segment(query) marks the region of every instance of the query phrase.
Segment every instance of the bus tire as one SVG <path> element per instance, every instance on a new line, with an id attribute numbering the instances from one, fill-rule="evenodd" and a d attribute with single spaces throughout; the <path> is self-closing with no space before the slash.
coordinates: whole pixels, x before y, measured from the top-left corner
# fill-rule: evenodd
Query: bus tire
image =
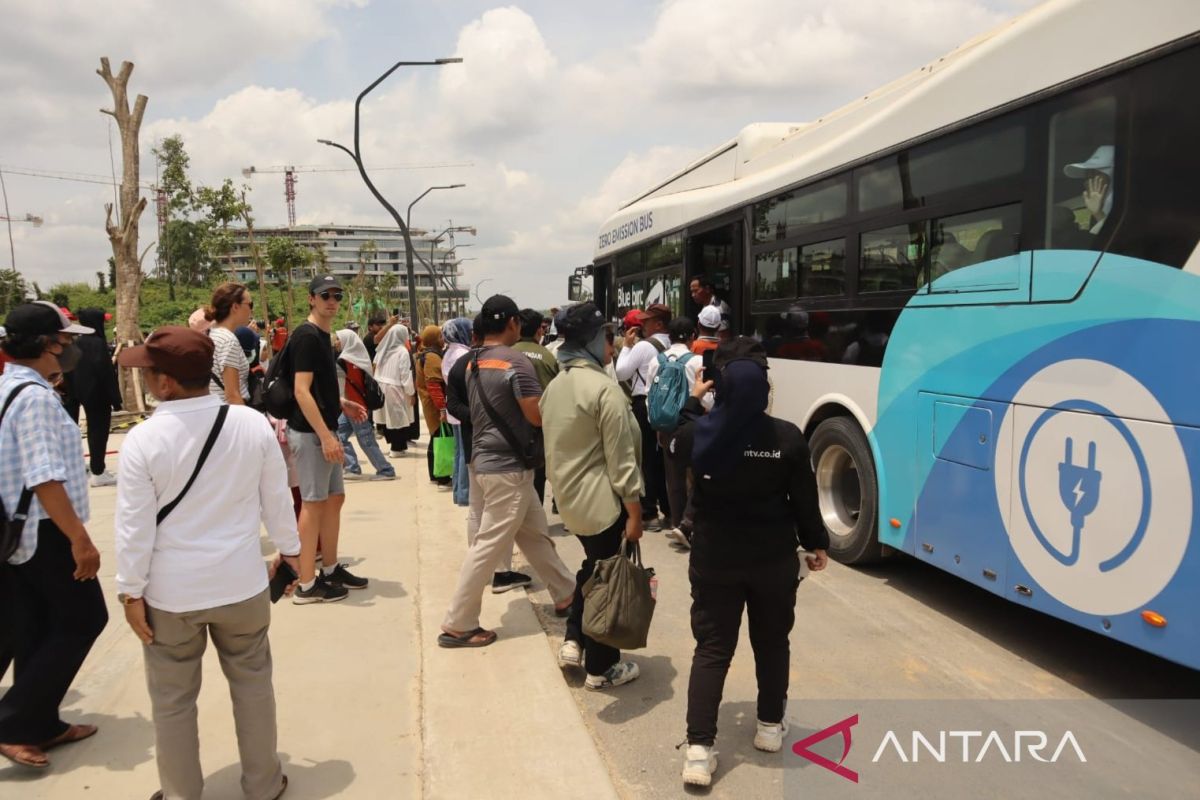
<path id="1" fill-rule="evenodd" d="M 819 509 L 830 538 L 829 555 L 843 564 L 863 564 L 881 560 L 882 546 L 878 537 L 878 488 L 873 456 L 865 435 L 855 420 L 846 416 L 836 416 L 823 421 L 814 432 L 809 442 L 813 467 L 816 476 Z"/>

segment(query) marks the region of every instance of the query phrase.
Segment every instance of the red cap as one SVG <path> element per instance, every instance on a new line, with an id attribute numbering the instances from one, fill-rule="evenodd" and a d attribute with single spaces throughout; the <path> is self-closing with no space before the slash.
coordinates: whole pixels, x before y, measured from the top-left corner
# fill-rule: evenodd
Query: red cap
<path id="1" fill-rule="evenodd" d="M 628 329 L 641 326 L 641 311 L 638 309 L 632 309 L 627 312 L 623 319 L 622 324 L 625 329 Z"/>
<path id="2" fill-rule="evenodd" d="M 180 326 L 163 326 L 152 333 L 146 340 L 145 344 L 121 350 L 117 362 L 123 367 L 153 368 L 177 379 L 187 380 L 203 378 L 211 374 L 214 345 L 212 339 L 204 333 Z"/>

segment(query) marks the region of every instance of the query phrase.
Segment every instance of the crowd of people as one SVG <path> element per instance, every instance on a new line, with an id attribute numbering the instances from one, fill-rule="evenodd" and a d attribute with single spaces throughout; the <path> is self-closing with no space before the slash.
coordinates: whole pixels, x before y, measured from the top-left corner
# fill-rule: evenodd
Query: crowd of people
<path id="1" fill-rule="evenodd" d="M 100 556 L 89 537 L 86 465 L 70 402 L 87 413 L 93 485 L 116 484 L 115 546 L 118 598 L 129 626 L 141 641 L 156 735 L 160 798 L 199 798 L 203 787 L 196 713 L 203 651 L 211 637 L 230 688 L 247 798 L 277 798 L 288 788 L 277 751 L 269 631 L 271 602 L 286 593 L 296 605 L 334 602 L 370 585 L 338 559 L 346 480 L 367 480 L 355 441 L 378 481 L 396 480 L 395 465 L 425 428 L 428 477 L 465 511 L 466 552 L 436 643 L 445 648 L 485 648 L 497 639 L 481 622 L 482 596 L 532 585 L 534 577 L 512 570 L 514 546 L 547 589 L 567 630 L 557 658 L 563 670 L 583 670 L 587 690 L 608 691 L 639 678 L 639 663 L 584 633 L 585 585 L 598 564 L 650 532 L 662 532 L 689 556 L 692 630 L 696 643 L 689 682 L 684 782 L 708 786 L 716 769 L 717 711 L 745 609 L 758 679 L 758 724 L 753 746 L 772 753 L 782 747 L 794 603 L 802 568 L 824 569 L 828 538 L 817 507 L 816 486 L 804 437 L 795 425 L 769 416 L 768 358 L 760 342 L 731 335 L 728 312 L 702 280 L 692 288 L 698 318 L 676 317 L 665 304 L 628 312 L 618 327 L 593 303 L 576 304 L 549 317 L 500 294 L 488 299 L 475 319 L 453 318 L 413 334 L 397 313 L 335 328 L 345 294 L 339 279 L 325 274 L 310 282 L 308 319 L 296 327 L 253 325 L 253 294 L 244 284 L 224 283 L 185 325 L 162 327 L 116 355 L 119 366 L 139 369 L 156 411 L 130 431 L 121 448 L 118 475 L 102 479 L 109 415 L 121 404 L 102 318 L 81 312 L 76 323 L 50 302 L 14 307 L 5 322 L 5 369 L 0 378 L 0 498 L 13 551 L 0 551 L 6 630 L 0 645 L 0 675 L 14 662 L 14 685 L 0 700 L 0 755 L 28 768 L 46 768 L 51 748 L 88 738 L 97 728 L 62 721 L 58 707 L 108 615 L 96 577 Z M 584 551 L 577 569 L 567 567 L 550 536 L 546 498 Z M 81 389 L 65 403 L 54 388 L 74 375 Z M 279 553 L 264 566 L 259 533 L 263 527 Z M 434 459 L 434 438 L 453 443 L 453 460 Z M 224 508 L 219 522 L 204 510 Z"/>

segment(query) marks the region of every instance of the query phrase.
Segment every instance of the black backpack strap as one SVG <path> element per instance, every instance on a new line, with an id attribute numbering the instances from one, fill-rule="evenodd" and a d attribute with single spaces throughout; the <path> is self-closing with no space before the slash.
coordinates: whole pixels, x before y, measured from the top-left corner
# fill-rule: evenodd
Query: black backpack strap
<path id="1" fill-rule="evenodd" d="M 33 492 L 28 486 L 24 486 L 18 500 L 17 508 L 12 518 L 14 521 L 26 519 L 32 502 Z M 0 426 L 2 426 L 3 420 L 9 408 L 17 396 L 26 388 L 37 384 L 33 380 L 18 385 L 9 394 L 0 412 Z"/>
<path id="2" fill-rule="evenodd" d="M 216 383 L 219 388 L 224 391 L 225 387 L 222 380 L 220 379 L 215 371 L 211 371 L 210 374 L 212 381 Z"/>
<path id="3" fill-rule="evenodd" d="M 527 464 L 526 448 L 520 443 L 512 429 L 505 422 L 487 398 L 484 388 L 481 384 L 478 393 L 479 400 L 489 418 L 499 431 L 505 440 L 513 450 L 515 455 Z M 475 373 L 476 381 L 480 380 L 479 367 L 479 350 L 477 349 L 473 352 L 471 365 Z"/>
<path id="4" fill-rule="evenodd" d="M 229 405 L 221 405 L 212 428 L 204 444 L 195 467 L 186 485 L 176 498 L 171 502 L 159 509 L 155 522 L 160 525 L 186 495 L 195 481 L 207 458 L 216 440 L 228 414 Z"/>

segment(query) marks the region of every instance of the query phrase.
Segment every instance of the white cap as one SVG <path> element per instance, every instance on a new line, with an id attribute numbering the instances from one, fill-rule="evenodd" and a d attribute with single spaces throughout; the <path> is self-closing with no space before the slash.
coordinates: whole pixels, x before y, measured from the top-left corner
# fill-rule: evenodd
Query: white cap
<path id="1" fill-rule="evenodd" d="M 1084 162 L 1069 164 L 1064 167 L 1063 172 L 1067 177 L 1076 178 L 1085 178 L 1088 171 L 1100 171 L 1111 177 L 1114 161 L 1115 148 L 1111 145 L 1103 145 L 1098 147 L 1088 160 Z"/>
<path id="2" fill-rule="evenodd" d="M 716 329 L 720 328 L 722 321 L 720 310 L 716 306 L 709 305 L 700 310 L 698 317 L 698 322 L 700 326 L 711 329 Z"/>
<path id="3" fill-rule="evenodd" d="M 51 301 L 39 300 L 34 303 L 46 306 L 54 310 L 59 317 L 60 325 L 59 332 L 73 334 L 89 334 L 94 333 L 94 329 L 71 322 L 61 309 Z"/>

